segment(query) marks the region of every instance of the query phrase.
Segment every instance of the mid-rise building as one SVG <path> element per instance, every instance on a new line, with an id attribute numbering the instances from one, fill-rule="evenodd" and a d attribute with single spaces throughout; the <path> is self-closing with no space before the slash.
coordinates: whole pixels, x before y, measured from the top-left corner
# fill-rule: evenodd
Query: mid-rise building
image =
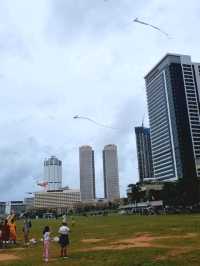
<path id="1" fill-rule="evenodd" d="M 94 152 L 91 147 L 87 145 L 88 146 L 81 146 L 79 149 L 79 153 L 80 173 L 80 187 L 81 197 L 81 201 L 91 201 L 95 199 L 95 169 L 94 156 Z"/>
<path id="2" fill-rule="evenodd" d="M 7 206 L 10 206 L 10 213 L 7 214 L 13 213 L 17 214 L 17 215 L 21 214 L 25 212 L 25 205 L 23 201 L 10 201 L 12 202 L 7 202 Z M 7 211 L 5 212 L 7 213 Z"/>
<path id="3" fill-rule="evenodd" d="M 140 127 L 135 127 L 136 140 L 137 154 L 138 162 L 139 180 L 141 183 L 146 180 L 153 178 L 152 156 L 151 147 L 150 133 L 150 129 L 142 126 Z"/>
<path id="4" fill-rule="evenodd" d="M 34 208 L 45 209 L 51 209 L 60 210 L 61 212 L 70 209 L 74 209 L 80 202 L 80 192 L 79 190 L 71 189 L 59 189 L 61 190 L 50 191 L 36 192 L 34 198 Z"/>
<path id="5" fill-rule="evenodd" d="M 24 201 L 25 209 L 28 210 L 32 209 L 34 206 L 34 197 L 28 197 L 30 198 L 25 198 Z"/>
<path id="6" fill-rule="evenodd" d="M 110 201 L 112 201 L 120 198 L 119 183 L 119 176 L 118 165 L 117 146 L 112 144 L 111 144 L 105 146 L 103 152 L 103 162 L 104 182 L 104 189 L 105 199 L 107 199 Z"/>
<path id="7" fill-rule="evenodd" d="M 200 75 L 200 64 L 192 62 L 190 56 L 175 54 L 168 54 L 162 58 L 152 70 L 145 76 L 149 116 L 151 137 L 151 141 L 153 164 L 154 178 L 157 180 L 176 180 L 180 178 L 195 178 L 200 177 L 200 117 L 199 113 Z"/>
<path id="8" fill-rule="evenodd" d="M 54 156 L 51 156 L 50 158 L 44 161 L 44 181 L 48 182 L 48 186 L 47 190 L 57 190 L 62 188 L 62 161 L 58 159 Z"/>
<path id="9" fill-rule="evenodd" d="M 5 214 L 6 210 L 6 202 L 0 202 L 0 215 Z"/>

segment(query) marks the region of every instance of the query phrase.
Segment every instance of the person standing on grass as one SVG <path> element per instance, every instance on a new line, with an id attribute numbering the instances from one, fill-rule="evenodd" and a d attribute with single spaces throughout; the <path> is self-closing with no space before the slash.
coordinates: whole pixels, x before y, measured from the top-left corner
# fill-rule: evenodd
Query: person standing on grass
<path id="1" fill-rule="evenodd" d="M 61 252 L 60 256 L 64 258 L 68 258 L 68 254 L 69 238 L 69 231 L 70 231 L 69 227 L 68 227 L 66 222 L 63 222 L 61 227 L 60 225 L 59 231 L 58 231 L 60 235 L 59 239 L 59 243 L 61 248 Z"/>
<path id="2" fill-rule="evenodd" d="M 9 238 L 11 241 L 11 243 L 16 244 L 17 233 L 16 232 L 16 226 L 14 218 L 12 218 L 9 224 L 10 234 Z"/>
<path id="3" fill-rule="evenodd" d="M 10 232 L 10 228 L 8 222 L 7 218 L 6 220 L 5 218 L 4 224 L 2 228 L 2 237 L 3 245 L 6 247 L 9 241 Z"/>
<path id="4" fill-rule="evenodd" d="M 3 246 L 3 223 L 1 220 L 0 225 L 0 250 Z"/>
<path id="5" fill-rule="evenodd" d="M 31 225 L 31 221 L 30 221 L 26 218 L 25 218 L 23 226 L 24 239 L 24 243 L 27 244 L 29 241 L 29 236 Z"/>
<path id="6" fill-rule="evenodd" d="M 49 252 L 50 236 L 50 230 L 49 226 L 45 226 L 44 230 L 43 231 L 43 257 L 46 263 L 47 261 L 48 263 L 49 257 Z"/>

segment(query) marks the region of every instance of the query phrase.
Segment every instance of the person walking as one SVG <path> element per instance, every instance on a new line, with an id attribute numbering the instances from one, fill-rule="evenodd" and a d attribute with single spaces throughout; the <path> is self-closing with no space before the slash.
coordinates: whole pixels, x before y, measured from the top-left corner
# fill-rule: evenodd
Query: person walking
<path id="1" fill-rule="evenodd" d="M 49 226 L 45 226 L 44 230 L 43 231 L 43 257 L 45 262 L 48 262 L 49 258 L 49 252 L 50 236 L 50 230 Z"/>
<path id="2" fill-rule="evenodd" d="M 68 227 L 66 222 L 64 222 L 63 222 L 61 227 L 60 225 L 59 231 L 58 231 L 60 235 L 59 240 L 59 242 L 61 249 L 60 257 L 67 258 L 68 258 L 68 254 L 69 238 L 69 231 L 70 231 L 69 227 Z"/>

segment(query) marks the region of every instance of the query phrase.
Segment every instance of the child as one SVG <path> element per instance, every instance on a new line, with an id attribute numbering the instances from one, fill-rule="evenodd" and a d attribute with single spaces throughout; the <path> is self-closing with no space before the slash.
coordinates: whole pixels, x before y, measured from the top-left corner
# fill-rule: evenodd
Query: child
<path id="1" fill-rule="evenodd" d="M 67 226 L 67 223 L 65 222 L 63 222 L 61 227 L 60 227 L 58 232 L 60 233 L 59 244 L 60 242 L 61 250 L 61 254 L 60 256 L 65 258 L 69 258 L 67 257 L 68 253 L 67 247 L 69 244 L 69 238 L 68 234 L 70 230 Z"/>
<path id="2" fill-rule="evenodd" d="M 50 235 L 50 230 L 49 226 L 45 226 L 44 230 L 43 231 L 43 255 L 45 262 L 48 262 L 49 256 L 49 251 Z"/>

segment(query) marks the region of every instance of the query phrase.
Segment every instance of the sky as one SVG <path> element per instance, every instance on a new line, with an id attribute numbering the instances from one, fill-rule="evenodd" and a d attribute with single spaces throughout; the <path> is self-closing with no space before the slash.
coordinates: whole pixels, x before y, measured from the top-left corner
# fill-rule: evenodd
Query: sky
<path id="1" fill-rule="evenodd" d="M 118 148 L 120 187 L 121 196 L 125 196 L 127 185 L 138 181 L 138 170 L 134 127 L 142 124 L 142 119 L 148 127 L 148 118 L 144 78 L 145 74 L 168 52 L 192 55 L 192 61 L 200 62 L 200 37 L 199 33 L 200 19 L 200 0 L 194 0 L 79 0 L 0 0 L 0 170 L 0 201 L 7 200 L 18 200 L 28 197 L 27 193 L 38 190 L 36 182 L 43 179 L 43 160 L 53 154 L 63 161 L 63 185 L 67 185 L 73 188 L 79 188 L 79 157 L 78 150 L 79 146 L 87 144 L 92 146 L 95 152 L 96 183 L 97 197 L 103 197 L 103 183 L 102 150 L 106 144 L 116 144 Z M 86 116 L 119 129 L 114 130 L 97 126 L 85 120 L 73 120 L 74 115 Z M 133 22 L 136 17 L 159 27 L 170 34 L 170 39 L 160 32 L 153 29 Z"/>

